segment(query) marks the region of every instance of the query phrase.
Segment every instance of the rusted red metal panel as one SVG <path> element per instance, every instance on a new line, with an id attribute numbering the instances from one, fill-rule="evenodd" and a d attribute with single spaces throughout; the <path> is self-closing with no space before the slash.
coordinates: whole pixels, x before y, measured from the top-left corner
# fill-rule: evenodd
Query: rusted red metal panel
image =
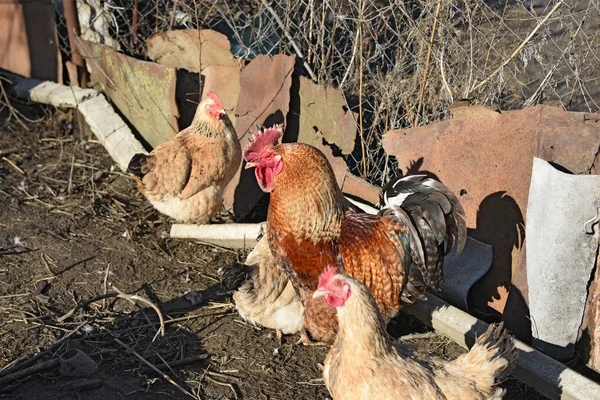
<path id="1" fill-rule="evenodd" d="M 284 55 L 278 55 L 271 57 L 264 55 L 259 55 L 243 68 L 240 75 L 240 90 L 237 104 L 235 109 L 236 121 L 235 126 L 242 148 L 246 147 L 248 143 L 249 133 L 255 133 L 258 125 L 271 126 L 276 123 L 285 123 L 289 109 L 290 99 L 290 90 L 295 57 Z M 259 187 L 254 176 L 254 170 L 243 170 L 241 165 L 239 171 L 224 191 L 223 197 L 227 208 L 232 207 L 231 200 L 233 198 L 233 211 L 236 216 L 244 216 L 248 214 L 264 194 Z"/>
<path id="2" fill-rule="evenodd" d="M 55 8 L 51 1 L 33 0 L 25 1 L 10 0 L 0 2 L 0 67 L 26 77 L 30 77 L 62 83 L 62 60 L 60 52 L 55 16 Z"/>
<path id="3" fill-rule="evenodd" d="M 317 140 L 321 142 L 323 138 L 329 143 L 333 143 L 339 147 L 343 154 L 350 154 L 354 149 L 357 126 L 353 113 L 349 110 L 343 93 L 340 89 L 316 84 L 307 78 L 300 76 L 298 80 L 299 112 L 298 142 L 313 144 L 315 137 L 315 127 L 318 132 Z"/>
<path id="4" fill-rule="evenodd" d="M 583 324 L 580 338 L 577 344 L 578 352 L 586 363 L 588 367 L 600 373 L 600 268 L 598 268 L 600 260 L 600 253 L 596 260 L 596 268 L 591 282 L 589 286 L 588 295 Z"/>
<path id="5" fill-rule="evenodd" d="M 201 30 L 200 32 L 196 29 L 182 29 L 156 33 L 147 40 L 147 52 L 150 59 L 161 64 L 177 68 L 182 68 L 191 72 L 200 72 L 210 65 L 219 66 L 239 66 L 239 61 L 235 59 L 230 50 L 230 43 L 226 36 L 213 30 L 207 29 Z M 200 36 L 202 40 L 200 43 Z"/>
<path id="6" fill-rule="evenodd" d="M 31 77 L 31 65 L 29 57 L 29 48 L 24 15 L 23 10 L 23 6 L 16 1 L 14 1 L 0 4 L 0 24 L 3 28 L 0 32 L 0 67 L 27 77 Z"/>
<path id="7" fill-rule="evenodd" d="M 369 202 L 374 205 L 378 203 L 379 199 L 380 188 L 369 183 L 363 179 L 358 177 L 354 175 L 349 172 L 346 172 L 344 182 L 342 186 L 342 191 L 347 194 L 353 195 Z"/>
<path id="8" fill-rule="evenodd" d="M 115 51 L 107 46 L 80 39 L 77 44 L 80 52 L 87 60 L 91 75 L 91 84 L 95 85 L 109 97 L 150 145 L 154 147 L 173 138 L 179 131 L 178 121 L 179 111 L 175 101 L 176 79 L 176 72 L 174 68 L 155 63 L 136 59 Z"/>
<path id="9" fill-rule="evenodd" d="M 533 157 L 537 156 L 575 174 L 586 174 L 594 171 L 600 140 L 600 123 L 590 123 L 589 115 L 564 111 L 555 107 L 540 105 L 523 110 L 499 112 L 482 106 L 460 107 L 451 110 L 455 118 L 426 126 L 388 132 L 383 138 L 383 145 L 388 154 L 396 156 L 401 167 L 420 161 L 420 171 L 432 173 L 459 195 L 466 212 L 469 235 L 478 240 L 493 245 L 494 258 L 491 270 L 471 290 L 469 304 L 486 315 L 503 313 L 512 281 L 526 295 L 526 282 L 514 282 L 513 277 L 521 277 L 526 264 L 519 259 L 524 253 L 521 248 L 524 240 L 524 226 Z M 521 303 L 527 303 L 526 297 Z"/>

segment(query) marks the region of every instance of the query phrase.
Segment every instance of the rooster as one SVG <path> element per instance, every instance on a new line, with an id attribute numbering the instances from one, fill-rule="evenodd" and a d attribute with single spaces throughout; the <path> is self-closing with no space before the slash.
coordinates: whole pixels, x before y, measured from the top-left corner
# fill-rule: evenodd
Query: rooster
<path id="1" fill-rule="evenodd" d="M 442 191 L 432 190 L 405 211 L 393 205 L 383 210 L 381 215 L 358 213 L 348 208 L 330 165 L 322 152 L 309 145 L 297 143 L 278 144 L 282 134 L 282 126 L 262 130 L 243 152 L 247 168 L 255 167 L 255 175 L 262 190 L 270 193 L 266 235 L 276 264 L 283 268 L 304 303 L 305 311 L 305 326 L 314 338 L 323 341 L 331 341 L 337 330 L 337 320 L 334 310 L 312 299 L 311 293 L 315 290 L 324 265 L 337 265 L 344 272 L 364 283 L 372 293 L 385 319 L 390 320 L 404 304 L 410 304 L 423 297 L 427 286 L 437 290 L 441 286 L 443 253 L 440 253 L 440 234 L 451 243 L 457 234 L 460 239 L 457 251 L 462 250 L 466 233 L 464 211 L 455 195 L 441 184 Z M 303 335 L 302 342 L 307 343 L 308 337 Z"/>
<path id="2" fill-rule="evenodd" d="M 213 92 L 209 92 L 198 106 L 191 126 L 178 133 L 173 139 L 158 146 L 149 154 L 135 154 L 129 164 L 127 171 L 135 175 L 139 189 L 158 211 L 182 222 L 207 223 L 222 207 L 222 191 L 234 176 L 241 162 L 241 147 L 232 124 L 224 110 L 220 98 Z"/>
<path id="3" fill-rule="evenodd" d="M 304 307 L 291 282 L 283 271 L 278 265 L 270 250 L 266 236 L 263 236 L 255 247 L 248 255 L 244 263 L 234 262 L 219 268 L 217 272 L 221 278 L 221 286 L 224 291 L 233 293 L 233 299 L 240 316 L 248 322 L 276 330 L 278 340 L 281 344 L 283 334 L 289 335 L 301 332 L 304 327 Z M 348 201 L 348 206 L 359 213 L 364 211 Z"/>
<path id="4" fill-rule="evenodd" d="M 339 331 L 324 363 L 323 377 L 326 385 L 334 400 L 347 400 L 372 398 L 383 400 L 390 399 L 467 400 L 502 399 L 505 390 L 496 386 L 502 378 L 508 375 L 515 361 L 514 341 L 503 329 L 501 324 L 491 325 L 485 333 L 478 338 L 469 352 L 452 361 L 444 361 L 420 355 L 409 347 L 393 343 L 386 332 L 385 322 L 373 297 L 365 285 L 348 276 L 337 274 L 336 268 L 330 267 L 319 277 L 318 290 L 314 292 L 313 297 L 332 309 L 336 309 L 339 322 Z"/>
<path id="5" fill-rule="evenodd" d="M 454 238 L 458 235 L 457 254 L 463 249 L 466 241 L 466 230 L 465 213 L 457 197 L 444 185 L 440 182 L 423 175 L 399 176 L 389 181 L 380 193 L 378 207 L 380 216 L 392 216 L 407 226 L 415 228 L 409 230 L 412 262 L 408 274 L 421 274 L 426 285 L 438 291 L 443 279 L 442 273 L 444 256 L 454 247 Z M 413 297 L 409 297 L 404 300 L 410 304 L 414 301 Z M 420 293 L 412 293 L 418 297 Z"/>

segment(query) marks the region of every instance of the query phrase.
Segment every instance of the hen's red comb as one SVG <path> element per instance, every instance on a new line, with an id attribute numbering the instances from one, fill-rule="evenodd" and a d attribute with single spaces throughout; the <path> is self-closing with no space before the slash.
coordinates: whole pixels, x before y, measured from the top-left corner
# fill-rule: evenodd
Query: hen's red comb
<path id="1" fill-rule="evenodd" d="M 223 108 L 221 100 L 219 96 L 214 92 L 211 91 L 209 92 L 205 95 L 214 101 L 216 106 L 220 108 Z"/>
<path id="2" fill-rule="evenodd" d="M 320 287 L 327 284 L 333 277 L 335 275 L 339 273 L 339 271 L 336 267 L 330 266 L 328 266 L 325 271 L 321 274 L 319 278 L 318 285 Z"/>
<path id="3" fill-rule="evenodd" d="M 249 145 L 245 149 L 243 153 L 244 159 L 248 162 L 252 162 L 257 159 L 262 152 L 268 147 L 276 145 L 283 135 L 283 129 L 282 125 L 275 125 L 275 126 L 261 130 L 258 134 L 250 136 Z"/>

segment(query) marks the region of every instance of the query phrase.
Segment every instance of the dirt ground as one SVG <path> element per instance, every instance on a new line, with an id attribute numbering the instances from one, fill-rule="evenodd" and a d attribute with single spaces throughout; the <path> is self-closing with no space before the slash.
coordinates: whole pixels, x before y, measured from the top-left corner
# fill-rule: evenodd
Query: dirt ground
<path id="1" fill-rule="evenodd" d="M 118 170 L 100 144 L 82 130 L 72 112 L 46 109 L 46 116 L 36 123 L 3 123 L 0 132 L 0 399 L 182 399 L 192 397 L 207 399 L 325 399 L 329 394 L 321 381 L 320 366 L 328 348 L 297 346 L 295 336 L 285 337 L 280 346 L 272 331 L 251 326 L 240 319 L 233 308 L 230 298 L 219 291 L 217 269 L 227 263 L 245 256 L 232 251 L 169 238 L 170 222 L 153 210 L 138 192 L 133 179 Z M 84 350 L 97 363 L 98 371 L 87 377 L 64 377 L 59 370 L 59 358 L 71 349 Z M 412 341 L 420 348 L 444 357 L 456 357 L 463 350 L 440 335 Z M 140 300 L 110 297 L 92 302 L 80 309 L 74 309 L 79 303 L 116 290 L 148 299 L 160 307 L 165 319 L 165 336 L 156 335 L 160 327 L 155 311 Z M 428 329 L 403 314 L 389 326 L 394 337 Z M 504 385 L 509 389 L 507 399 L 543 399 L 534 390 L 510 378 Z M 158 367 L 170 380 L 162 378 L 138 359 L 136 354 Z M 21 363 L 19 369 L 17 377 L 14 365 Z"/>

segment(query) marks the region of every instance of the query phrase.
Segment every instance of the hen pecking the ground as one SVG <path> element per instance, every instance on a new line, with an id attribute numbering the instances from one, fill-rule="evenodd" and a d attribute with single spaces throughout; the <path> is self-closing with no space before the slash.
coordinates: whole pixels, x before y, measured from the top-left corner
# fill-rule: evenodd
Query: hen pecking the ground
<path id="1" fill-rule="evenodd" d="M 220 98 L 213 92 L 209 92 L 199 104 L 191 125 L 177 134 L 173 139 L 158 146 L 149 154 L 137 154 L 132 157 L 127 170 L 135 176 L 140 191 L 158 211 L 179 221 L 197 223 L 206 223 L 218 213 L 223 207 L 222 193 L 237 171 L 241 162 L 241 147 L 234 128 L 222 105 Z"/>
<path id="2" fill-rule="evenodd" d="M 334 310 L 319 301 L 314 301 L 311 294 L 317 288 L 318 278 L 326 265 L 336 265 L 344 272 L 364 283 L 371 292 L 385 319 L 390 320 L 404 304 L 410 304 L 424 295 L 427 285 L 437 290 L 442 282 L 443 242 L 454 243 L 458 235 L 459 253 L 466 237 L 464 212 L 457 198 L 444 185 L 428 186 L 429 194 L 413 199 L 412 206 L 399 211 L 394 207 L 388 207 L 378 215 L 359 213 L 349 209 L 335 178 L 332 168 L 323 153 L 314 147 L 299 143 L 278 144 L 283 132 L 281 125 L 261 131 L 244 151 L 247 168 L 254 167 L 257 180 L 262 190 L 271 193 L 267 219 L 267 239 L 276 264 L 282 268 L 294 286 L 305 306 L 305 326 L 315 339 L 331 342 L 337 330 L 337 320 Z"/>
<path id="3" fill-rule="evenodd" d="M 514 365 L 516 356 L 513 339 L 506 333 L 501 324 L 491 325 L 485 333 L 478 338 L 469 352 L 451 361 L 440 360 L 417 353 L 410 346 L 393 343 L 386 332 L 384 320 L 373 297 L 365 285 L 345 275 L 338 274 L 333 266 L 320 276 L 318 289 L 312 296 L 338 312 L 339 331 L 324 363 L 323 378 L 334 400 L 356 400 L 370 398 L 385 400 L 389 399 L 468 400 L 501 399 L 505 391 L 496 385 L 508 375 Z"/>

